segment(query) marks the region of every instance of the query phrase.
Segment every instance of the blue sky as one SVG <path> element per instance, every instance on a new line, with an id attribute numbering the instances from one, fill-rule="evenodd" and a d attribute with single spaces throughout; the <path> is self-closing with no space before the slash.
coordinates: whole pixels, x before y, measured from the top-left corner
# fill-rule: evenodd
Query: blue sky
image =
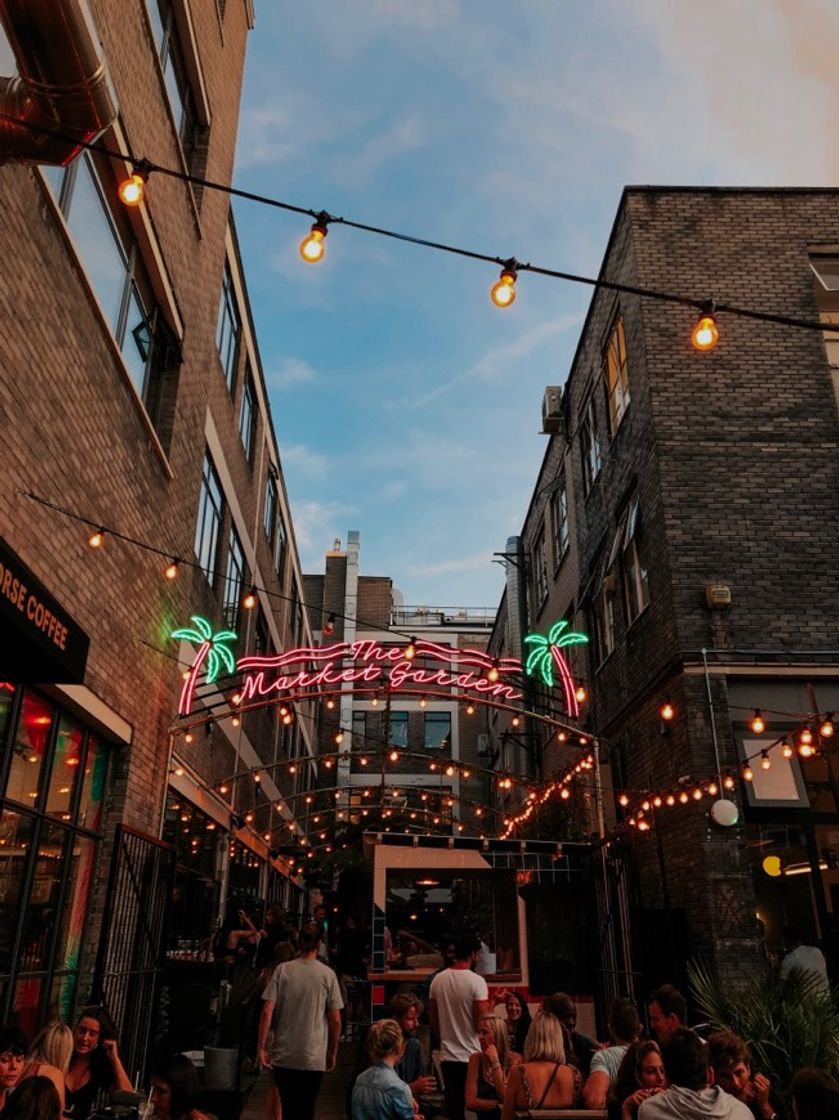
<path id="1" fill-rule="evenodd" d="M 834 185 L 839 181 L 835 60 L 839 52 L 839 5 L 833 0 L 708 0 L 700 7 L 681 0 L 316 0 L 310 5 L 259 0 L 249 48 L 235 179 L 238 186 L 402 232 L 574 272 L 596 274 L 624 183 Z M 363 574 L 391 576 L 410 604 L 496 606 L 502 589 L 502 571 L 490 559 L 520 527 L 546 443 L 539 433 L 543 389 L 564 382 L 588 302 L 589 291 L 550 279 L 523 276 L 514 307 L 498 312 L 487 299 L 498 269 L 333 226 L 325 260 L 315 267 L 302 263 L 296 250 L 308 223 L 294 216 L 240 202 L 235 208 L 252 304 L 304 571 L 322 572 L 324 551 L 351 528 L 361 532 Z"/>

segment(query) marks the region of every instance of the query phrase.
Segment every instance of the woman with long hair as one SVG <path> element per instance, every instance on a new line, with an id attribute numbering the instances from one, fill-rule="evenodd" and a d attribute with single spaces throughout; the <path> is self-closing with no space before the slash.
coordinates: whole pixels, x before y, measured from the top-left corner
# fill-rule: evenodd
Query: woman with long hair
<path id="1" fill-rule="evenodd" d="M 114 1024 L 105 1008 L 96 1004 L 82 1009 L 73 1033 L 73 1050 L 65 1080 L 66 1087 L 64 1112 L 73 1120 L 87 1120 L 100 1092 L 131 1091 L 133 1087 L 119 1057 Z"/>
<path id="2" fill-rule="evenodd" d="M 667 1079 L 661 1052 L 658 1043 L 652 1040 L 632 1042 L 623 1058 L 614 1083 L 610 1088 L 607 1100 L 607 1111 L 609 1120 L 634 1120 L 639 1106 L 643 1101 L 667 1087 Z"/>
<path id="3" fill-rule="evenodd" d="M 506 993 L 504 1002 L 507 1020 L 508 1042 L 511 1049 L 522 1056 L 527 1034 L 532 1021 L 531 1014 L 527 1002 L 519 992 L 510 991 Z"/>
<path id="4" fill-rule="evenodd" d="M 11 1096 L 3 1112 L 3 1120 L 61 1120 L 61 1105 L 58 1093 L 51 1079 L 37 1075 L 29 1077 L 22 1081 Z"/>
<path id="5" fill-rule="evenodd" d="M 465 1087 L 465 1103 L 467 1108 L 479 1114 L 482 1120 L 500 1120 L 502 1106 L 510 1072 L 522 1059 L 508 1047 L 507 1021 L 499 1017 L 488 1015 L 480 1018 L 479 1029 L 480 1052 L 471 1055 L 468 1063 Z"/>
<path id="6" fill-rule="evenodd" d="M 541 1009 L 534 1018 L 525 1043 L 523 1061 L 511 1070 L 504 1099 L 502 1120 L 513 1120 L 516 1110 L 562 1109 L 579 1107 L 583 1079 L 578 1068 L 567 1065 L 562 1027 L 559 1019 Z"/>
<path id="7" fill-rule="evenodd" d="M 50 1080 L 58 1094 L 62 1112 L 65 1105 L 65 1077 L 69 1068 L 74 1046 L 73 1032 L 65 1024 L 55 1020 L 42 1029 L 32 1042 L 26 1057 L 26 1062 L 22 1076 L 24 1079 L 40 1077 Z"/>
<path id="8" fill-rule="evenodd" d="M 25 1039 L 20 1029 L 14 1026 L 2 1026 L 0 1030 L 0 1114 L 4 1111 L 10 1097 L 20 1081 L 24 1069 L 26 1048 Z"/>
<path id="9" fill-rule="evenodd" d="M 151 1076 L 151 1097 L 155 1120 L 206 1120 L 206 1116 L 196 1108 L 200 1089 L 198 1073 L 194 1065 L 185 1055 L 179 1054 L 154 1069 Z"/>

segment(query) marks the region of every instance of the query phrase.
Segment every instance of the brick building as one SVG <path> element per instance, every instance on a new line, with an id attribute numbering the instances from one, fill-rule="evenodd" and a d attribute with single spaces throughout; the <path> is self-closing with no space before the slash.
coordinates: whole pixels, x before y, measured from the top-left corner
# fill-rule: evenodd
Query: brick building
<path id="1" fill-rule="evenodd" d="M 3 274 L 0 278 L 0 413 L 2 417 L 2 704 L 0 708 L 0 860 L 5 886 L 0 903 L 0 1017 L 18 1019 L 30 1033 L 53 1007 L 65 1016 L 94 990 L 118 1017 L 127 1069 L 141 1068 L 165 956 L 203 948 L 227 895 L 241 902 L 268 897 L 294 905 L 297 891 L 284 862 L 271 856 L 275 834 L 289 822 L 285 797 L 315 777 L 313 761 L 281 781 L 271 767 L 277 758 L 314 755 L 316 730 L 305 704 L 289 727 L 259 711 L 236 720 L 222 693 L 204 690 L 189 726 L 176 724 L 182 675 L 196 650 L 169 637 L 195 614 L 238 634 L 237 652 L 278 650 L 310 639 L 299 562 L 228 196 L 162 175 L 151 176 L 144 204 L 128 210 L 117 200 L 116 185 L 133 168 L 127 160 L 65 145 L 59 152 L 25 129 L 0 136 Z M 115 91 L 116 116 L 99 138 L 108 150 L 146 156 L 160 165 L 229 183 L 232 172 L 246 42 L 254 23 L 251 0 L 196 4 L 183 0 L 91 0 L 94 65 L 100 48 Z M 35 56 L 47 44 L 61 62 L 85 53 L 67 38 L 86 23 L 87 0 L 33 9 L 31 26 L 5 26 L 4 73 L 37 67 L 40 78 L 54 80 L 51 125 L 69 130 L 77 107 L 60 87 L 79 75 L 53 74 L 56 58 Z M 8 96 L 3 105 L 43 122 L 40 106 Z M 87 546 L 92 528 L 106 527 L 100 548 Z M 257 589 L 254 610 L 242 608 L 249 588 Z M 174 580 L 162 575 L 178 559 Z"/>
<path id="2" fill-rule="evenodd" d="M 379 683 L 360 681 L 345 685 L 333 708 L 324 710 L 320 726 L 320 753 L 338 756 L 326 784 L 337 787 L 345 820 L 367 827 L 476 835 L 493 832 L 484 810 L 489 793 L 478 703 L 470 704 L 466 690 L 405 682 L 404 687 L 389 689 L 385 670 Z M 492 611 L 405 605 L 391 578 L 360 575 L 360 536 L 351 530 L 344 550 L 339 540 L 326 556 L 324 574 L 303 577 L 314 630 L 322 642 L 374 643 L 396 656 L 412 642 L 431 642 L 451 650 L 453 655 L 485 651 L 494 616 Z M 437 661 L 417 654 L 418 671 L 436 670 Z"/>
<path id="3" fill-rule="evenodd" d="M 547 447 L 522 529 L 527 625 L 540 631 L 564 617 L 592 638 L 572 655 L 590 690 L 585 726 L 599 738 L 606 828 L 630 853 L 634 957 L 619 964 L 639 990 L 665 977 L 681 981 L 686 958 L 709 955 L 725 973 L 759 967 L 761 936 L 768 951 L 780 950 L 782 925 L 792 923 L 835 958 L 839 896 L 839 797 L 830 713 L 839 710 L 839 656 L 835 620 L 839 596 L 839 572 L 833 558 L 839 507 L 839 336 L 720 314 L 718 348 L 701 354 L 691 347 L 692 313 L 688 308 L 600 288 L 593 297 L 565 386 L 546 391 L 543 415 Z M 839 193 L 832 190 L 641 188 L 625 189 L 601 269 L 601 279 L 819 321 L 839 322 Z M 490 648 L 516 651 L 519 617 L 515 589 L 508 586 Z M 739 822 L 728 828 L 713 823 L 708 810 L 722 795 L 738 804 Z M 660 715 L 666 702 L 675 710 L 670 721 Z"/>

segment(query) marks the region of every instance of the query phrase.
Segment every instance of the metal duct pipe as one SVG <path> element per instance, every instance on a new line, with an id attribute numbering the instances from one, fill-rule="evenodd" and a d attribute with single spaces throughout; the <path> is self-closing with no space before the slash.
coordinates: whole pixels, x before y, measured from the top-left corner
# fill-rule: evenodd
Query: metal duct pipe
<path id="1" fill-rule="evenodd" d="M 87 0 L 0 0 L 0 18 L 16 59 L 19 77 L 0 78 L 0 162 L 67 164 L 80 152 L 79 141 L 90 142 L 114 122 L 119 107 L 110 83 L 106 63 Z M 62 139 L 39 132 L 37 128 L 62 132 Z"/>

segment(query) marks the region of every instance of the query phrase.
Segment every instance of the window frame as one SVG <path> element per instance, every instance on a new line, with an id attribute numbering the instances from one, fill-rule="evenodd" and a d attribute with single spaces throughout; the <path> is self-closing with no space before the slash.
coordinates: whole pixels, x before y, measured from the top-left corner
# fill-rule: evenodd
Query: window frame
<path id="1" fill-rule="evenodd" d="M 226 505 L 223 489 L 209 450 L 205 448 L 205 454 L 203 462 L 194 547 L 195 554 L 211 588 L 215 588 L 220 543 Z M 205 537 L 206 516 L 208 504 L 214 516 L 211 518 L 215 526 L 213 543 L 210 547 L 212 553 L 206 557 L 206 567 L 203 544 Z M 211 483 L 215 484 L 218 496 L 218 502 L 216 502 L 210 488 Z"/>
<path id="2" fill-rule="evenodd" d="M 619 525 L 621 568 L 627 626 L 631 626 L 649 606 L 650 597 L 648 568 L 644 564 L 643 557 L 638 541 L 640 518 L 638 495 L 633 495 L 628 501 Z"/>
<path id="3" fill-rule="evenodd" d="M 609 588 L 610 577 L 608 572 L 594 598 L 593 607 L 598 667 L 602 665 L 614 651 L 616 645 L 615 590 Z"/>
<path id="4" fill-rule="evenodd" d="M 199 144 L 199 132 L 202 128 L 198 99 L 195 94 L 184 50 L 172 0 L 146 0 L 153 31 L 162 33 L 155 37 L 155 49 L 175 133 L 186 167 L 192 171 Z M 174 85 L 177 96 L 177 105 L 170 84 L 170 80 Z M 159 15 L 159 21 L 152 14 L 156 10 Z"/>
<path id="5" fill-rule="evenodd" d="M 234 392 L 242 339 L 242 317 L 239 309 L 232 269 L 229 260 L 225 259 L 219 302 L 216 332 L 216 345 L 226 385 L 232 398 Z"/>
<path id="6" fill-rule="evenodd" d="M 239 423 L 239 433 L 246 460 L 251 465 L 253 464 L 254 452 L 256 441 L 256 428 L 257 400 L 255 386 L 249 362 L 246 363 L 240 406 Z"/>
<path id="7" fill-rule="evenodd" d="M 548 595 L 548 579 L 545 524 L 543 522 L 536 536 L 531 555 L 531 561 L 533 569 L 533 579 L 534 601 L 537 613 L 545 603 Z"/>
<path id="8" fill-rule="evenodd" d="M 568 512 L 568 497 L 566 477 L 564 471 L 560 476 L 556 487 L 551 495 L 550 501 L 554 559 L 554 568 L 558 569 L 570 549 L 570 526 Z"/>
<path id="9" fill-rule="evenodd" d="M 426 711 L 423 714 L 423 749 L 433 751 L 451 750 L 453 724 L 451 711 Z M 437 724 L 442 724 L 444 720 L 448 720 L 448 735 L 439 744 L 431 745 L 428 740 L 428 728 Z M 448 738 L 448 746 L 446 746 L 446 738 Z"/>
<path id="10" fill-rule="evenodd" d="M 275 570 L 281 585 L 284 580 L 285 575 L 286 559 L 288 550 L 287 545 L 287 534 L 281 508 L 278 512 L 276 536 L 274 550 L 274 558 Z"/>
<path id="11" fill-rule="evenodd" d="M 618 312 L 613 321 L 602 357 L 602 373 L 607 398 L 610 432 L 612 439 L 616 435 L 630 404 L 630 395 L 627 346 L 622 316 Z"/>
<path id="12" fill-rule="evenodd" d="M 263 514 L 263 526 L 267 540 L 273 552 L 277 520 L 278 502 L 278 491 L 277 482 L 273 472 L 269 469 L 266 483 Z"/>
<path id="13" fill-rule="evenodd" d="M 580 439 L 584 494 L 588 497 L 601 471 L 603 459 L 601 442 L 597 426 L 597 420 L 596 401 L 594 392 L 590 390 L 582 410 L 583 418 L 580 427 Z"/>
<path id="14" fill-rule="evenodd" d="M 244 551 L 234 524 L 229 527 L 227 558 L 225 569 L 223 599 L 223 616 L 230 629 L 235 629 L 238 624 L 241 609 L 242 593 L 244 585 L 246 569 Z"/>

